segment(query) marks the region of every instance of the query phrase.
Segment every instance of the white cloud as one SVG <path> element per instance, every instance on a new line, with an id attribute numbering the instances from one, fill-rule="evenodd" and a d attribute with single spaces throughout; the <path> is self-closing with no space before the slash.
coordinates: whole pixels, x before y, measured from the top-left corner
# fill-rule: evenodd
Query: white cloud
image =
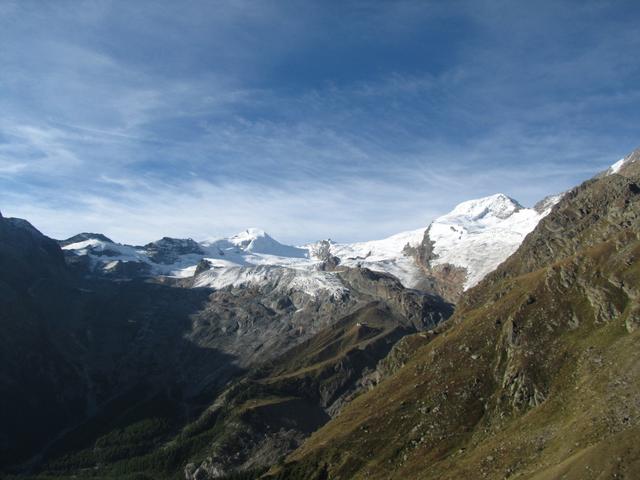
<path id="1" fill-rule="evenodd" d="M 318 3 L 302 12 L 292 4 L 241 2 L 195 2 L 188 5 L 96 2 L 57 2 L 34 9 L 3 2 L 0 14 L 12 19 L 0 35 L 0 208 L 8 214 L 25 217 L 51 235 L 62 238 L 82 230 L 98 230 L 124 241 L 140 243 L 165 235 L 201 237 L 228 234 L 255 224 L 286 241 L 299 242 L 330 236 L 340 240 L 364 240 L 422 226 L 460 201 L 501 191 L 529 204 L 587 178 L 633 148 L 640 90 L 631 82 L 638 67 L 628 60 L 628 46 L 638 45 L 640 37 L 634 30 L 617 32 L 603 22 L 587 46 L 548 49 L 548 44 L 565 39 L 559 24 L 568 13 L 583 29 L 593 12 L 559 7 L 558 18 L 541 9 L 524 18 L 516 10 L 476 1 L 452 12 L 471 25 L 469 42 L 453 41 L 452 61 L 424 72 L 386 68 L 382 57 L 379 72 L 333 82 L 300 81 L 281 72 L 291 62 L 344 42 L 393 46 L 452 13 L 450 6 L 413 1 L 395 3 L 355 2 L 345 7 L 346 20 L 338 22 Z M 539 39 L 539 25 L 548 25 L 553 36 Z M 335 67 L 318 57 L 318 74 Z M 532 41 L 540 41 L 543 48 L 529 48 Z"/>

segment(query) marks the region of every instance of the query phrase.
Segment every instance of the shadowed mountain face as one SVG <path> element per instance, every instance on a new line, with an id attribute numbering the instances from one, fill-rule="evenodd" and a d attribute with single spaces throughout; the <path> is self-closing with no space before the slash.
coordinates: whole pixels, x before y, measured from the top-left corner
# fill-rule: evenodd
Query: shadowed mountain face
<path id="1" fill-rule="evenodd" d="M 569 192 L 508 260 L 462 297 L 454 316 L 432 335 L 408 336 L 399 342 L 388 357 L 398 359 L 377 388 L 355 399 L 270 474 L 270 478 L 399 479 L 518 478 L 534 479 L 637 478 L 640 474 L 640 448 L 636 440 L 640 430 L 640 350 L 638 346 L 640 328 L 640 237 L 640 174 L 632 162 L 615 174 L 591 180 Z"/>
<path id="2" fill-rule="evenodd" d="M 208 299 L 209 291 L 182 290 L 141 282 L 120 283 L 100 281 L 77 281 L 66 268 L 61 251 L 55 242 L 42 235 L 25 222 L 13 219 L 0 219 L 0 321 L 2 326 L 0 370 L 0 460 L 3 465 L 20 463 L 36 456 L 58 435 L 72 435 L 73 429 L 87 419 L 97 417 L 126 396 L 126 404 L 118 409 L 118 415 L 124 415 L 131 409 L 160 395 L 175 409 L 198 401 L 185 397 L 186 385 L 208 379 L 202 387 L 213 388 L 240 370 L 229 357 L 213 349 L 196 345 L 184 339 L 183 335 L 191 326 L 189 315 L 201 310 Z"/>
<path id="3" fill-rule="evenodd" d="M 64 299 L 74 296 L 61 252 L 55 242 L 41 235 L 29 224 L 23 220 L 0 218 L 0 324 L 2 331 L 0 338 L 0 388 L 2 392 L 0 414 L 0 459 L 4 463 L 34 448 L 39 443 L 33 439 L 43 437 L 43 432 L 61 428 L 73 419 L 83 393 L 60 387 L 66 383 L 80 383 L 78 373 L 66 358 L 58 352 L 50 332 L 61 326 L 52 323 L 53 318 L 65 323 L 69 306 Z"/>
<path id="4" fill-rule="evenodd" d="M 311 310 L 304 316 L 289 317 L 293 310 L 281 301 L 283 311 L 270 310 L 266 305 L 277 303 L 268 291 L 243 288 L 212 292 L 143 284 L 145 288 L 158 289 L 164 298 L 148 297 L 159 306 L 134 304 L 132 314 L 154 318 L 167 308 L 167 326 L 178 320 L 178 326 L 159 335 L 163 324 L 156 324 L 138 334 L 142 340 L 124 353 L 124 361 L 104 368 L 116 377 L 144 372 L 146 378 L 112 402 L 103 405 L 94 416 L 60 439 L 46 451 L 45 461 L 39 467 L 50 475 L 69 475 L 99 465 L 101 474 L 118 478 L 126 474 L 151 474 L 156 478 L 167 478 L 185 474 L 187 478 L 207 478 L 241 469 L 248 471 L 270 465 L 299 445 L 303 439 L 322 425 L 348 401 L 371 383 L 368 379 L 378 363 L 401 337 L 441 322 L 451 313 L 451 306 L 436 297 L 406 290 L 392 277 L 368 271 L 347 270 L 340 273 L 349 287 L 349 299 L 332 305 L 328 299 L 322 299 L 322 308 L 313 300 L 305 306 Z M 206 293 L 205 301 L 186 323 L 180 323 L 180 310 L 167 305 L 179 302 L 185 291 L 194 295 Z M 103 315 L 121 317 L 118 312 L 108 311 Z M 131 283 L 119 283 L 120 288 L 131 289 Z M 129 295 L 138 299 L 142 292 L 134 291 Z"/>
<path id="5" fill-rule="evenodd" d="M 173 286 L 146 279 L 120 281 L 74 274 L 74 265 L 67 266 L 59 246 L 22 220 L 0 218 L 0 318 L 3 329 L 0 374 L 0 465 L 14 472 L 44 471 L 54 475 L 73 475 L 98 466 L 101 474 L 119 478 L 124 474 L 153 472 L 158 477 L 182 476 L 189 461 L 200 475 L 267 466 L 299 445 L 305 437 L 322 425 L 349 398 L 365 386 L 361 382 L 400 337 L 437 324 L 450 315 L 453 307 L 437 297 L 405 289 L 394 277 L 366 270 L 345 268 L 325 275 L 335 276 L 341 288 L 309 289 L 287 269 L 276 270 L 257 283 L 221 288 L 190 288 L 193 282 L 172 282 Z M 239 444 L 244 446 L 235 457 L 224 454 Z M 92 240 L 95 234 L 86 234 L 77 240 Z"/>

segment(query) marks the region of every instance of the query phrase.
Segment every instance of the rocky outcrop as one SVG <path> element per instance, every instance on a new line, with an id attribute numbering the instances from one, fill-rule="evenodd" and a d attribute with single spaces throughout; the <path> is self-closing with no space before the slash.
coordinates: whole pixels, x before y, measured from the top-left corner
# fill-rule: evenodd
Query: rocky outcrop
<path id="1" fill-rule="evenodd" d="M 407 320 L 417 330 L 427 329 L 441 322 L 444 318 L 448 318 L 453 312 L 453 304 L 444 300 L 439 295 L 417 290 L 405 289 L 399 281 L 391 275 L 379 272 L 375 272 L 366 268 L 352 269 L 345 268 L 338 271 L 339 276 L 351 291 L 356 291 L 373 299 L 380 299 L 384 301 L 397 311 L 399 315 Z"/>
<path id="2" fill-rule="evenodd" d="M 311 255 L 316 259 L 320 261 L 318 268 L 322 270 L 328 270 L 330 271 L 335 270 L 340 263 L 340 258 L 332 254 L 331 249 L 331 242 L 328 240 L 323 240 L 316 243 L 310 250 Z"/>
<path id="3" fill-rule="evenodd" d="M 304 439 L 370 386 L 371 373 L 399 339 L 416 330 L 414 323 L 423 326 L 442 321 L 451 310 L 436 310 L 434 304 L 416 302 L 415 307 L 432 310 L 412 318 L 403 316 L 408 303 L 392 297 L 402 292 L 393 292 L 398 281 L 386 275 L 370 272 L 357 272 L 349 270 L 349 278 L 363 290 L 368 278 L 384 285 L 368 287 L 372 291 L 387 291 L 376 301 L 361 307 L 271 361 L 262 364 L 258 369 L 224 394 L 225 412 L 219 417 L 218 424 L 223 426 L 223 433 L 217 435 L 204 462 L 189 466 L 186 478 L 213 478 L 233 472 L 264 468 L 274 463 L 284 455 L 301 445 Z M 421 296 L 418 292 L 408 292 L 412 295 Z M 353 289 L 353 295 L 363 295 Z M 417 318 L 423 319 L 422 323 L 417 323 Z"/>
<path id="4" fill-rule="evenodd" d="M 213 267 L 211 262 L 205 259 L 203 259 L 198 262 L 194 274 L 194 278 L 198 277 L 201 273 L 208 271 Z"/>
<path id="5" fill-rule="evenodd" d="M 416 288 L 422 290 L 438 295 L 450 302 L 454 304 L 458 301 L 464 291 L 464 287 L 468 274 L 465 268 L 446 263 L 442 264 L 433 264 L 437 256 L 434 251 L 434 243 L 429 234 L 429 229 L 427 229 L 420 245 L 413 247 L 409 246 L 405 247 L 405 253 L 414 258 L 417 265 L 422 270 L 422 276 L 420 280 L 416 285 Z"/>

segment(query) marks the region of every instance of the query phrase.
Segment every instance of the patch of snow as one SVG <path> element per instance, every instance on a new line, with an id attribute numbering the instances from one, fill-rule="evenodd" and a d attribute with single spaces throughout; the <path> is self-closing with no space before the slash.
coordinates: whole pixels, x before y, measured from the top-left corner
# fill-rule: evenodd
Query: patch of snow
<path id="1" fill-rule="evenodd" d="M 198 265 L 192 265 L 181 269 L 177 269 L 170 271 L 169 276 L 175 277 L 178 278 L 188 278 L 192 277 L 195 273 L 197 266 Z"/>
<path id="2" fill-rule="evenodd" d="M 400 280 L 403 285 L 410 288 L 415 286 L 420 276 L 420 271 L 413 258 L 405 254 L 405 246 L 416 247 L 422 242 L 426 228 L 398 233 L 385 239 L 363 242 L 342 244 L 338 243 L 331 243 L 331 253 L 340 259 L 340 265 L 351 267 L 363 267 L 393 275 Z"/>
<path id="3" fill-rule="evenodd" d="M 522 207 L 519 203 L 503 194 L 497 194 L 487 197 L 461 203 L 451 212 L 435 220 L 428 229 L 429 237 L 434 243 L 434 253 L 436 258 L 432 261 L 432 265 L 449 264 L 467 269 L 467 278 L 463 288 L 467 289 L 475 285 L 490 272 L 517 250 L 526 235 L 534 229 L 542 218 L 548 214 L 554 204 L 560 200 L 561 196 L 552 197 L 544 210 L 539 212 L 534 209 Z"/>
<path id="4" fill-rule="evenodd" d="M 637 149 L 632 152 L 623 158 L 619 160 L 610 166 L 604 173 L 604 175 L 618 174 L 626 165 L 631 164 L 637 162 L 640 158 L 640 149 Z"/>
<path id="5" fill-rule="evenodd" d="M 608 173 L 610 174 L 614 174 L 618 173 L 625 163 L 626 158 L 622 158 L 610 166 Z"/>
<path id="6" fill-rule="evenodd" d="M 97 239 L 89 239 L 83 241 L 67 245 L 62 247 L 63 250 L 72 252 L 77 255 L 87 255 L 89 258 L 93 267 L 107 271 L 113 270 L 117 266 L 118 262 L 134 262 L 150 264 L 152 263 L 148 258 L 143 250 L 135 247 L 105 241 Z"/>
<path id="7" fill-rule="evenodd" d="M 552 209 L 564 196 L 567 193 L 565 192 L 559 194 L 547 196 L 536 204 L 533 208 L 544 217 L 549 213 Z"/>
<path id="8" fill-rule="evenodd" d="M 117 267 L 119 263 L 118 259 L 113 261 L 110 261 L 105 264 L 104 266 L 104 270 L 111 270 Z"/>
<path id="9" fill-rule="evenodd" d="M 314 297 L 321 291 L 325 291 L 336 297 L 347 291 L 335 273 L 309 269 L 298 269 L 271 265 L 267 266 L 243 267 L 238 266 L 219 269 L 214 268 L 201 274 L 196 279 L 194 287 L 205 287 L 220 289 L 230 286 L 236 287 L 250 285 L 267 287 L 285 293 L 301 292 Z"/>

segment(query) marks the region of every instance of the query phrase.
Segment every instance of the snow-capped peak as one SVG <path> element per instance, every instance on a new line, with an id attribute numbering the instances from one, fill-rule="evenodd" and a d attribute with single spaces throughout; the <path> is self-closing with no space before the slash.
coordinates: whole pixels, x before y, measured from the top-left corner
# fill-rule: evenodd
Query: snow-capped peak
<path id="1" fill-rule="evenodd" d="M 249 228 L 228 238 L 229 242 L 244 250 L 252 251 L 255 246 L 263 241 L 263 240 L 278 243 L 263 230 L 258 228 Z"/>
<path id="2" fill-rule="evenodd" d="M 103 234 L 97 233 L 84 232 L 73 236 L 65 240 L 59 241 L 62 246 L 74 244 L 84 241 L 89 240 L 97 240 L 106 243 L 115 243 L 110 239 Z"/>
<path id="3" fill-rule="evenodd" d="M 250 228 L 228 238 L 218 238 L 200 242 L 188 239 L 166 237 L 142 246 L 132 246 L 115 243 L 103 236 L 95 234 L 82 234 L 60 242 L 62 248 L 70 254 L 89 256 L 96 271 L 105 270 L 115 261 L 126 263 L 133 262 L 143 264 L 149 275 L 165 275 L 181 277 L 192 276 L 201 260 L 206 259 L 212 267 L 219 269 L 257 265 L 271 265 L 290 266 L 308 262 L 308 249 L 281 244 L 261 229 Z"/>
<path id="4" fill-rule="evenodd" d="M 248 243 L 258 238 L 263 237 L 270 237 L 264 230 L 257 228 L 251 227 L 253 228 L 248 228 L 228 238 L 233 244 L 246 242 Z"/>
<path id="5" fill-rule="evenodd" d="M 308 250 L 282 244 L 274 239 L 263 230 L 256 228 L 249 228 L 227 239 L 230 243 L 243 250 L 255 254 L 263 254 L 284 257 L 305 258 L 308 254 Z"/>
<path id="6" fill-rule="evenodd" d="M 430 261 L 430 266 L 451 265 L 464 269 L 466 273 L 465 289 L 475 285 L 488 273 L 493 270 L 518 248 L 524 238 L 562 197 L 560 196 L 548 197 L 537 209 L 525 207 L 505 194 L 499 193 L 489 196 L 460 203 L 450 212 L 434 220 L 429 227 L 402 233 L 382 240 L 349 244 L 331 244 L 331 253 L 340 259 L 340 265 L 351 266 L 362 266 L 375 270 L 388 272 L 399 278 L 405 286 L 412 287 L 419 284 L 423 273 L 410 255 L 411 250 L 420 249 L 426 230 L 433 245 L 433 255 Z"/>
<path id="7" fill-rule="evenodd" d="M 541 211 L 531 208 L 525 208 L 516 201 L 503 194 L 496 194 L 491 196 L 461 203 L 450 213 L 436 219 L 428 229 L 429 239 L 434 242 L 432 266 L 448 264 L 465 269 L 467 273 L 467 279 L 464 285 L 465 289 L 475 286 L 487 273 L 493 270 L 517 249 L 526 235 L 533 230 L 541 219 L 546 215 L 562 196 L 550 197 L 547 201 L 546 208 Z"/>
<path id="8" fill-rule="evenodd" d="M 501 219 L 505 219 L 523 208 L 518 202 L 504 194 L 500 193 L 478 199 L 466 201 L 459 204 L 455 207 L 453 211 L 446 215 L 448 217 L 465 217 L 472 220 L 477 220 L 487 216 L 495 217 Z"/>

